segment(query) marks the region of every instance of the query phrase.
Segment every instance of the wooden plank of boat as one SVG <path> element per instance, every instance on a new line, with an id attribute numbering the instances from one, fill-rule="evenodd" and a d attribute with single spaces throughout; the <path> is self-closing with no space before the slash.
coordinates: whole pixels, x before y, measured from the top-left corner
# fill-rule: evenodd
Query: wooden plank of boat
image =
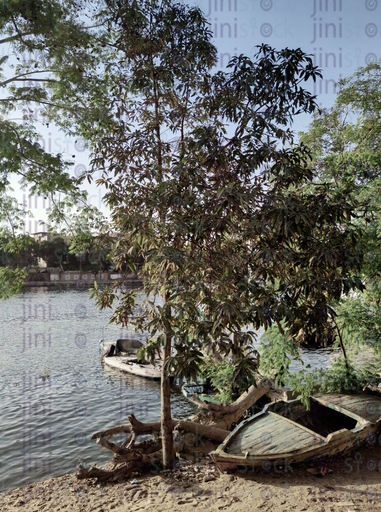
<path id="1" fill-rule="evenodd" d="M 381 400 L 375 400 L 375 398 L 380 398 L 375 395 L 371 395 L 360 393 L 355 393 L 350 395 L 332 394 L 325 394 L 317 395 L 317 398 L 322 402 L 327 403 L 328 406 L 336 408 L 339 407 L 351 413 L 353 413 L 373 423 L 375 423 L 381 416 Z"/>
<path id="2" fill-rule="evenodd" d="M 239 424 L 216 450 L 210 454 L 220 470 L 236 468 L 237 466 L 270 468 L 275 466 L 301 462 L 322 457 L 348 453 L 355 447 L 362 445 L 371 434 L 377 431 L 380 425 L 381 397 L 360 394 L 352 395 L 335 395 L 312 397 L 310 401 L 311 409 L 307 410 L 300 400 L 284 401 L 268 404 L 263 411 Z"/>

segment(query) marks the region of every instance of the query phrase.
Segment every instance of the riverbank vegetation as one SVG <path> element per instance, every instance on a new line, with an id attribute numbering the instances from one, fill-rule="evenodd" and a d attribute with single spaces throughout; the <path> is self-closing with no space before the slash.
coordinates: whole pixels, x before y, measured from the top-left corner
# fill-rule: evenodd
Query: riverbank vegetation
<path id="1" fill-rule="evenodd" d="M 358 235 L 358 250 L 364 253 L 358 274 L 364 285 L 363 293 L 353 292 L 343 294 L 331 303 L 330 322 L 324 345 L 340 347 L 343 355 L 328 369 L 311 372 L 301 371 L 299 375 L 291 375 L 284 381 L 296 388 L 309 393 L 318 383 L 323 385 L 323 391 L 346 391 L 362 389 L 366 383 L 378 384 L 380 379 L 381 359 L 380 299 L 381 283 L 381 268 L 380 235 L 381 219 L 380 198 L 381 129 L 380 120 L 381 68 L 380 63 L 374 63 L 360 69 L 352 76 L 342 80 L 333 109 L 320 109 L 306 132 L 300 134 L 300 141 L 311 147 L 312 157 L 310 167 L 313 174 L 313 186 L 328 186 L 333 197 L 344 194 L 357 204 L 353 212 L 353 231 Z M 292 350 L 292 340 L 288 328 L 283 334 L 275 325 L 265 335 L 266 342 L 270 347 L 289 342 L 289 357 L 282 362 L 284 369 L 300 354 Z M 321 344 L 315 336 L 299 338 L 301 346 L 317 347 Z M 276 357 L 270 358 L 262 354 L 267 365 L 276 364 Z"/>
<path id="2" fill-rule="evenodd" d="M 49 240 L 45 240 L 40 242 L 35 240 L 35 238 L 27 234 L 18 236 L 14 238 L 5 232 L 5 236 L 0 238 L 0 246 L 1 250 L 0 263 L 0 267 L 11 269 L 24 269 L 27 271 L 40 268 L 59 269 L 63 271 L 88 271 L 96 273 L 108 269 L 112 266 L 112 262 L 108 257 L 107 251 L 104 250 L 104 243 L 102 249 L 98 246 L 97 241 L 90 233 L 88 238 L 82 240 L 83 244 L 79 252 L 77 245 L 74 245 L 62 236 L 56 235 Z M 75 241 L 79 240 L 76 236 Z"/>

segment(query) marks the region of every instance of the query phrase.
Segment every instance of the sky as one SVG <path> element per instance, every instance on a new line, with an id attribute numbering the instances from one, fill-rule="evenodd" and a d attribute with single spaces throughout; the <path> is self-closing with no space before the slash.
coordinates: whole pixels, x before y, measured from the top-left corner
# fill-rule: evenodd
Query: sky
<path id="1" fill-rule="evenodd" d="M 196 4 L 202 8 L 211 24 L 215 43 L 219 51 L 219 60 L 218 67 L 223 70 L 231 55 L 244 53 L 249 56 L 253 54 L 255 46 L 265 43 L 277 49 L 286 48 L 301 48 L 304 52 L 313 55 L 314 64 L 323 69 L 323 79 L 309 89 L 318 96 L 319 104 L 325 107 L 332 106 L 335 95 L 335 82 L 341 78 L 351 75 L 357 68 L 378 60 L 381 56 L 381 1 L 375 0 L 200 0 Z"/>
<path id="2" fill-rule="evenodd" d="M 231 56 L 243 53 L 251 58 L 255 52 L 255 46 L 265 43 L 277 49 L 288 48 L 300 48 L 313 57 L 314 63 L 322 69 L 323 79 L 306 87 L 317 96 L 319 105 L 323 107 L 331 107 L 335 98 L 335 83 L 341 78 L 349 76 L 360 66 L 364 66 L 381 58 L 381 0 L 188 0 L 188 4 L 197 5 L 202 9 L 210 23 L 218 53 L 217 70 L 224 70 Z M 88 154 L 82 139 L 66 137 L 55 128 L 49 130 L 42 130 L 42 142 L 46 148 L 54 152 L 65 151 L 65 156 L 74 160 L 71 172 L 77 176 L 88 168 Z M 38 220 L 45 218 L 45 210 L 49 203 L 42 198 L 29 197 L 27 192 L 16 191 L 18 198 L 25 201 L 33 216 L 26 219 L 25 230 L 31 233 L 45 229 L 44 224 L 38 224 Z M 104 210 L 103 192 L 93 186 L 89 191 L 89 203 Z M 307 129 L 310 118 L 305 114 L 296 119 L 294 125 L 295 132 Z M 40 112 L 36 111 L 35 116 L 36 125 L 41 128 Z"/>

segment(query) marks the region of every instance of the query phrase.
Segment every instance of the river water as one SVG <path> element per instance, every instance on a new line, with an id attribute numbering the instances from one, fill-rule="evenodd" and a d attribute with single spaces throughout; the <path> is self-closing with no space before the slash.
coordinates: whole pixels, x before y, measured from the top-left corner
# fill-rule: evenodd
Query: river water
<path id="1" fill-rule="evenodd" d="M 103 365 L 100 360 L 101 351 L 99 341 L 103 337 L 110 340 L 132 335 L 126 331 L 113 327 L 107 327 L 109 312 L 99 311 L 86 291 L 74 290 L 52 291 L 29 291 L 0 303 L 0 492 L 49 477 L 75 472 L 79 457 L 88 465 L 105 463 L 111 459 L 111 452 L 105 450 L 90 439 L 93 433 L 128 421 L 127 416 L 133 412 L 140 421 L 152 421 L 160 418 L 160 383 L 120 373 Z M 172 395 L 173 417 L 185 418 L 194 413 L 196 407 L 179 392 L 174 391 Z M 329 354 L 327 350 L 303 357 L 314 366 L 325 365 Z M 137 338 L 144 341 L 143 335 L 133 334 Z"/>

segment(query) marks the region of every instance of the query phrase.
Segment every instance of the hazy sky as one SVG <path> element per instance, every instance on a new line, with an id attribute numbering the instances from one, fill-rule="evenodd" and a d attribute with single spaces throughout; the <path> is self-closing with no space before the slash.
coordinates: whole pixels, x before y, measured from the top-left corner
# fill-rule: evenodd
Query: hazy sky
<path id="1" fill-rule="evenodd" d="M 223 68 L 231 55 L 243 53 L 252 56 L 255 45 L 266 43 L 278 49 L 285 48 L 299 48 L 313 56 L 315 64 L 323 69 L 323 80 L 310 89 L 319 96 L 319 102 L 324 106 L 332 105 L 334 97 L 334 82 L 353 73 L 359 67 L 378 60 L 381 56 L 381 1 L 373 0 L 201 0 L 195 3 L 201 7 L 209 19 L 215 38 L 215 43 L 219 50 L 219 67 Z"/>

